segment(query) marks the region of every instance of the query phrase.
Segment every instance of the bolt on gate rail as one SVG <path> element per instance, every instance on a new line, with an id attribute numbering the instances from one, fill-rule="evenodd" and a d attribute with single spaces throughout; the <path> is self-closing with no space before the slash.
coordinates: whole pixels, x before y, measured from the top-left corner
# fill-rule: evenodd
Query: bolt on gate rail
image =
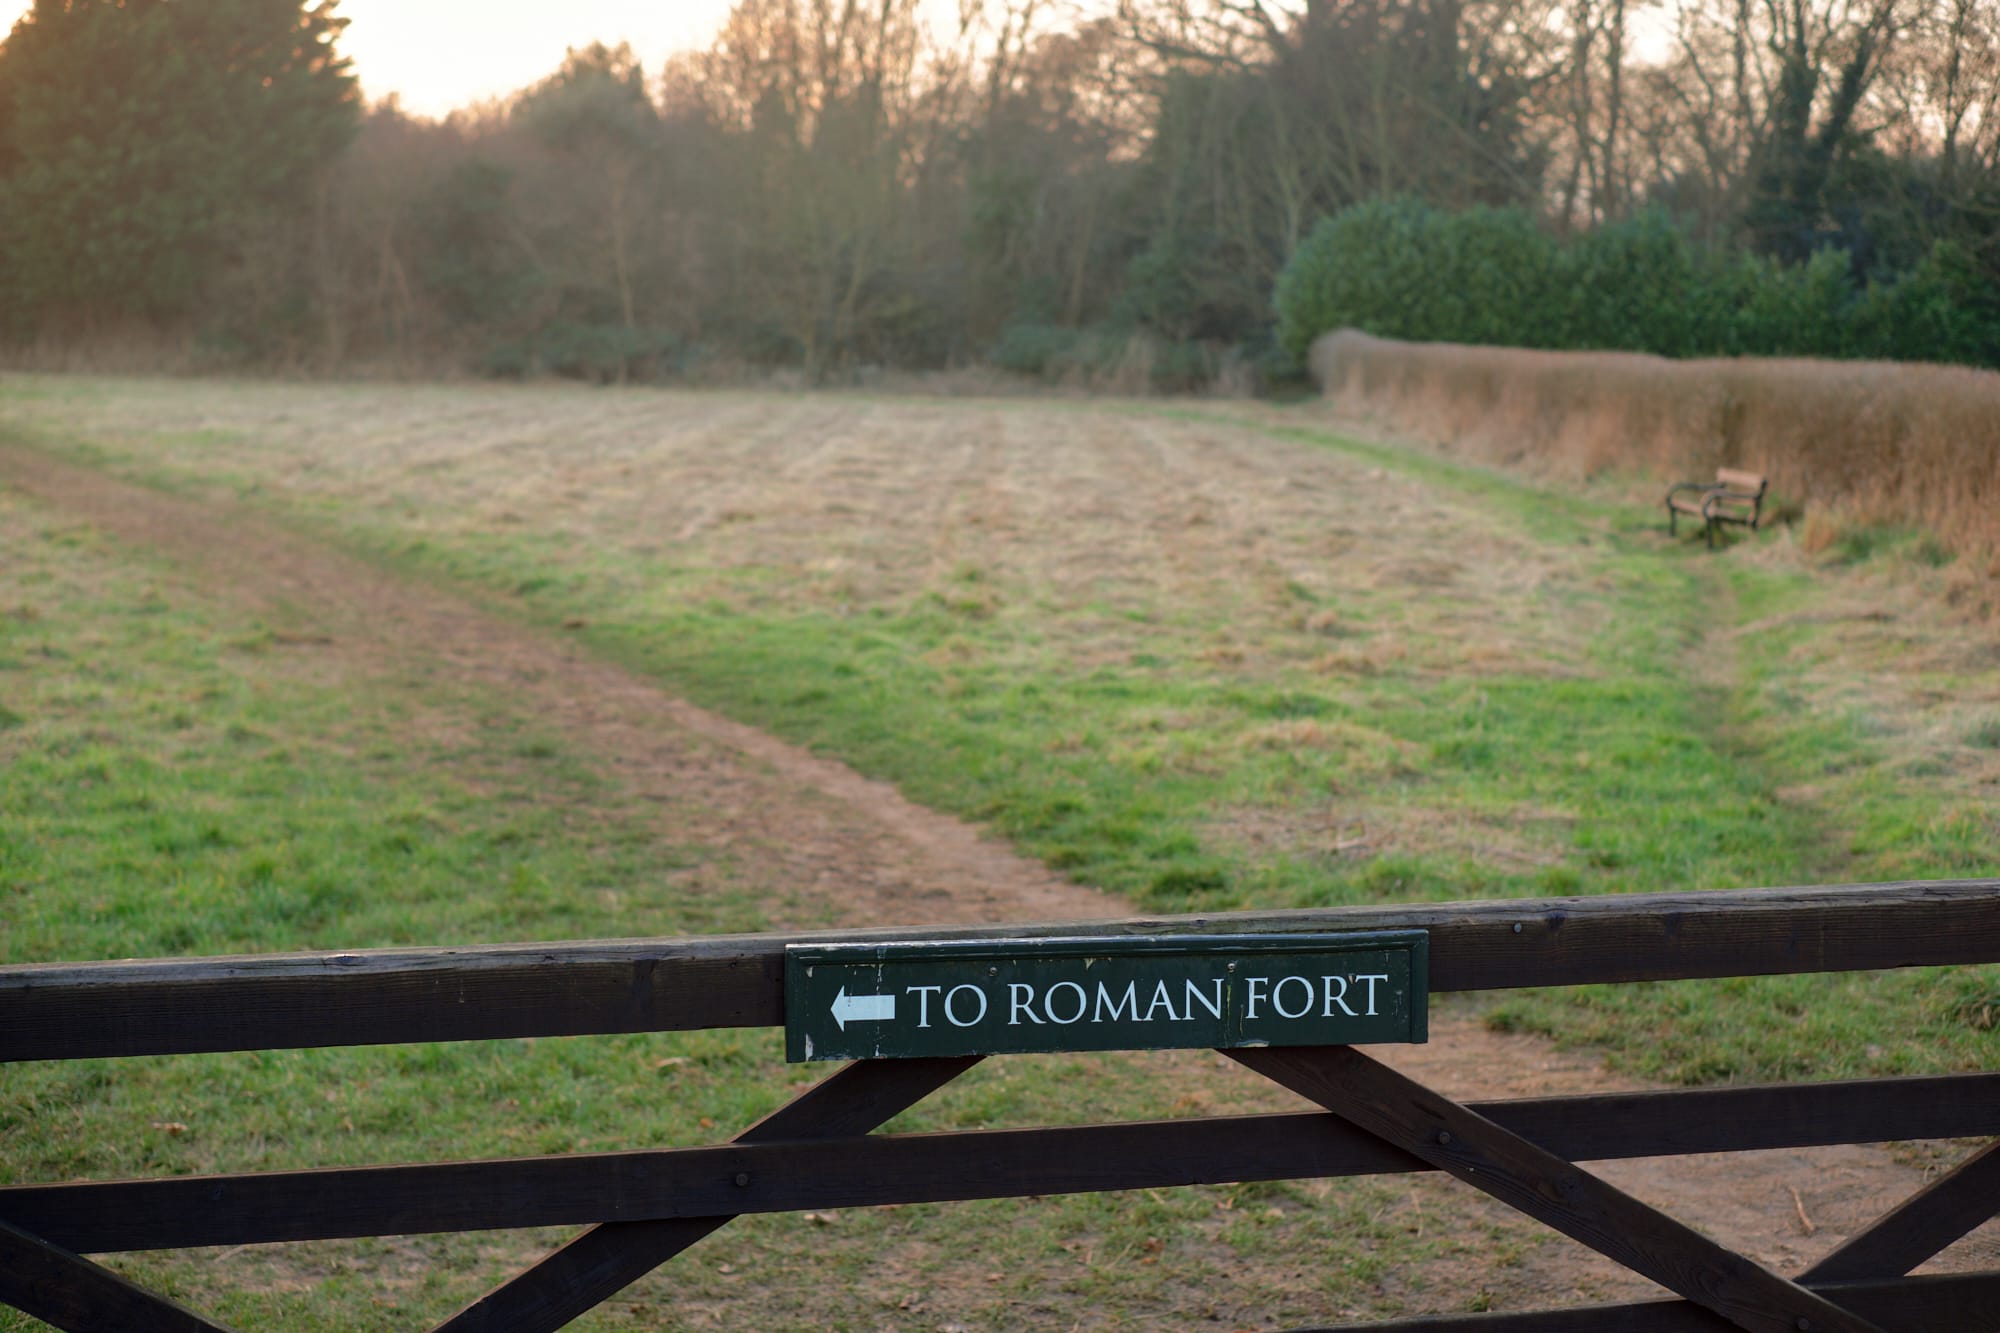
<path id="1" fill-rule="evenodd" d="M 1455 1103 L 1348 1046 L 1246 1046 L 1223 1053 L 1325 1108 L 1323 1112 L 888 1136 L 871 1132 L 980 1061 L 979 1054 L 854 1060 L 727 1143 L 675 1150 L 0 1187 L 0 1300 L 68 1330 L 218 1330 L 224 1325 L 132 1283 L 84 1255 L 168 1248 L 560 1225 L 587 1227 L 571 1242 L 446 1320 L 438 1330 L 555 1330 L 741 1214 L 1429 1170 L 1444 1171 L 1656 1281 L 1679 1298 L 1524 1313 L 1417 1318 L 1367 1325 L 1379 1333 L 1651 1333 L 1655 1330 L 1986 1333 L 2000 1326 L 2000 1271 L 1915 1277 L 1912 1270 L 2000 1211 L 2000 1142 L 1988 1145 L 1800 1274 L 1777 1274 L 1605 1183 L 1576 1162 L 1783 1147 L 2000 1135 L 2000 1072 Z M 13 1061 L 782 1025 L 787 946 L 963 941 L 1425 932 L 1432 993 L 2000 962 L 2000 879 L 1172 917 L 966 929 L 869 931 L 0 967 L 0 1060 Z"/>

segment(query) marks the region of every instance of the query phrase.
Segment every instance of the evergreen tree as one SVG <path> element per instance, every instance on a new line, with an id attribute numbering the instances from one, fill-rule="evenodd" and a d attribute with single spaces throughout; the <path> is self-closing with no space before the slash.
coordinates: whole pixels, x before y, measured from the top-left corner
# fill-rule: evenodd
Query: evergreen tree
<path id="1" fill-rule="evenodd" d="M 320 174 L 351 138 L 360 117 L 355 84 L 334 44 L 346 20 L 336 17 L 332 0 L 39 0 L 0 47 L 0 234 L 5 236 L 4 288 L 16 325 L 80 328 L 132 316 L 168 321 L 183 316 L 239 251 L 246 236 L 290 210 L 302 214 Z"/>

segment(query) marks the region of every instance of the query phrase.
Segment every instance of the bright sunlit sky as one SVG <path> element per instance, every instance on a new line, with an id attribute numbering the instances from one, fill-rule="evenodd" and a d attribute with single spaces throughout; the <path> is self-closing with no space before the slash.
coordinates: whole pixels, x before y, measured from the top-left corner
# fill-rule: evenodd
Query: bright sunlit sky
<path id="1" fill-rule="evenodd" d="M 395 91 L 408 111 L 435 116 L 474 101 L 515 91 L 553 72 L 569 47 L 628 41 L 648 70 L 656 70 L 670 51 L 706 46 L 729 11 L 730 0 L 411 0 L 343 0 L 336 12 L 351 20 L 340 41 L 371 102 Z"/>
<path id="2" fill-rule="evenodd" d="M 730 10 L 732 0 L 342 0 L 337 12 L 351 21 L 341 40 L 370 102 L 396 92 L 407 112 L 440 117 L 454 108 L 518 90 L 555 71 L 568 47 L 628 41 L 648 71 L 657 70 L 671 51 L 706 47 Z M 957 13 L 956 0 L 924 0 L 925 17 L 935 28 L 950 29 Z M 31 0 L 0 0 L 0 36 L 31 6 Z M 1661 36 L 1642 21 L 1638 55 L 1655 59 Z M 1089 0 L 1081 5 L 1053 5 L 1051 17 L 1103 7 Z"/>
<path id="3" fill-rule="evenodd" d="M 476 100 L 510 93 L 555 71 L 568 47 L 627 41 L 650 72 L 673 50 L 705 47 L 729 12 L 729 0 L 344 0 L 336 12 L 350 20 L 339 47 L 350 57 L 369 101 L 397 92 L 407 111 L 434 117 Z M 31 6 L 30 0 L 0 0 L 0 36 Z M 926 0 L 933 24 L 956 14 L 953 0 Z"/>

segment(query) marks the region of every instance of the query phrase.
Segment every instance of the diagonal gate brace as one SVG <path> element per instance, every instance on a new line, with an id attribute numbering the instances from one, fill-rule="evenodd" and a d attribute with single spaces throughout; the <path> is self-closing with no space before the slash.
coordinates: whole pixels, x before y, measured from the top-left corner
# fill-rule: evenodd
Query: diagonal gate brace
<path id="1" fill-rule="evenodd" d="M 731 1221 L 734 1215 L 600 1224 L 586 1231 L 559 1250 L 464 1308 L 432 1331 L 442 1333 L 552 1333 Z M 978 1063 L 979 1056 L 863 1061 L 847 1065 L 736 1137 L 738 1143 L 841 1138 L 867 1134 Z M 738 1176 L 736 1183 L 747 1189 L 755 1183 Z"/>
<path id="2" fill-rule="evenodd" d="M 1634 1270 L 1749 1333 L 1883 1333 L 1876 1325 L 1705 1237 L 1575 1165 L 1348 1046 L 1232 1049 L 1222 1053 L 1367 1131 Z"/>
<path id="3" fill-rule="evenodd" d="M 136 1328 L 165 1333 L 229 1333 L 228 1327 L 135 1284 L 113 1271 L 0 1220 L 0 1301 L 70 1333 L 125 1333 Z"/>
<path id="4" fill-rule="evenodd" d="M 1802 1282 L 1819 1283 L 1876 1279 L 1905 1275 L 2000 1212 L 2000 1140 L 1996 1140 L 1877 1220 L 1865 1230 L 1854 1235 L 1800 1276 Z"/>

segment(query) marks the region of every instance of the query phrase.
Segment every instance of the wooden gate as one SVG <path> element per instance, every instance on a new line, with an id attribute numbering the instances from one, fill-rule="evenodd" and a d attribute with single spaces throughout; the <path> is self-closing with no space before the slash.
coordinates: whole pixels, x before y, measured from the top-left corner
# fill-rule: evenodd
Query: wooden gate
<path id="1" fill-rule="evenodd" d="M 0 1300 L 72 1330 L 214 1330 L 224 1326 L 131 1283 L 83 1255 L 152 1249 L 556 1225 L 587 1225 L 572 1242 L 437 1326 L 452 1331 L 557 1329 L 741 1214 L 1427 1170 L 1444 1171 L 1658 1282 L 1681 1298 L 1559 1311 L 1422 1318 L 1369 1325 L 1373 1330 L 1595 1333 L 1709 1329 L 1988 1333 L 2000 1327 L 2000 1271 L 1912 1278 L 1912 1270 L 2000 1210 L 2000 1145 L 1989 1145 L 1801 1274 L 1778 1275 L 1579 1168 L 1582 1161 L 1861 1142 L 2000 1136 L 2000 1073 L 1458 1103 L 1404 1077 L 1351 1046 L 1229 1050 L 1230 1058 L 1325 1107 L 1325 1112 L 895 1136 L 871 1132 L 978 1062 L 974 1056 L 851 1063 L 727 1143 L 687 1149 L 0 1188 Z M 2000 962 L 2000 879 L 1121 920 L 1016 927 L 378 951 L 0 968 L 0 1061 L 781 1025 L 784 946 L 809 940 L 1037 938 L 1055 936 L 1427 930 L 1432 992 Z"/>

